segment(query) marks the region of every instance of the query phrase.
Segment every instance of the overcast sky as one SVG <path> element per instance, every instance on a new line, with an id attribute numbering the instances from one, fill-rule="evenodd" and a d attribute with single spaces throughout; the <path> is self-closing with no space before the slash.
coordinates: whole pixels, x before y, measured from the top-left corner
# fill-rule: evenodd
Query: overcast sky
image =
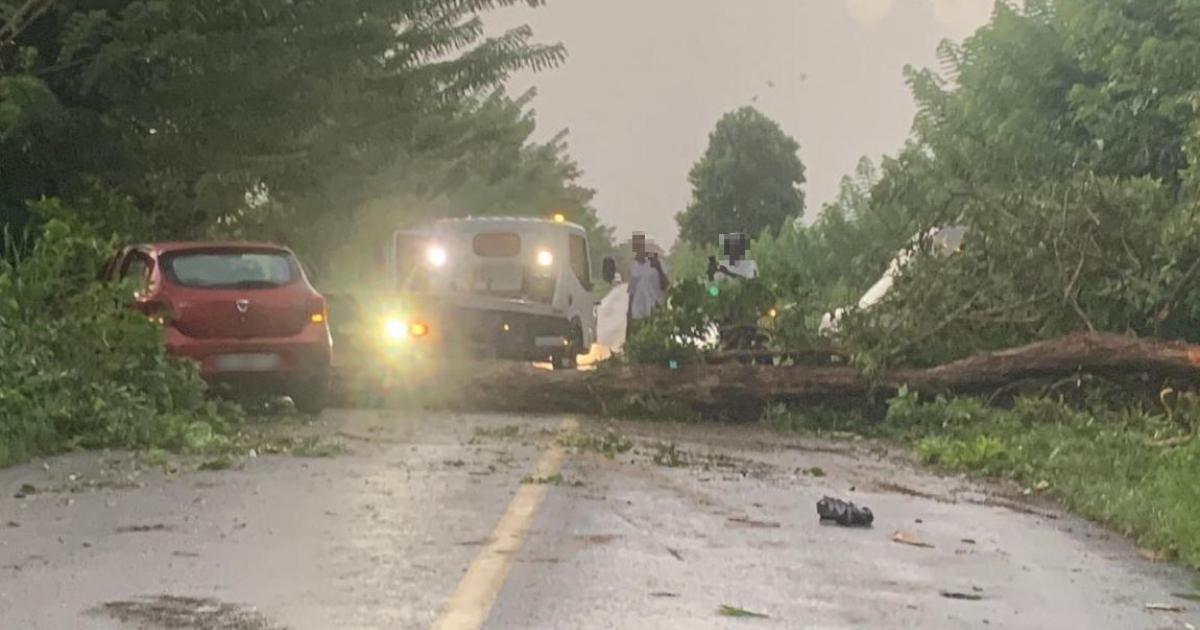
<path id="1" fill-rule="evenodd" d="M 960 40 L 986 21 L 994 0 L 548 0 L 548 7 L 507 9 L 488 16 L 490 30 L 529 23 L 540 41 L 565 43 L 570 55 L 566 64 L 549 72 L 516 76 L 509 86 L 514 94 L 537 87 L 536 111 L 542 140 L 565 128 L 570 130 L 571 153 L 585 171 L 584 183 L 598 191 L 596 205 L 603 220 L 617 227 L 619 237 L 641 229 L 667 245 L 676 235 L 675 213 L 685 208 L 691 193 L 686 174 L 707 146 L 707 137 L 721 114 L 747 104 L 758 106 L 801 143 L 801 157 L 807 168 L 808 220 L 835 195 L 839 180 L 865 155 L 875 158 L 895 151 L 909 134 L 914 107 L 902 76 L 903 65 L 936 66 L 935 46 L 944 38 Z"/>

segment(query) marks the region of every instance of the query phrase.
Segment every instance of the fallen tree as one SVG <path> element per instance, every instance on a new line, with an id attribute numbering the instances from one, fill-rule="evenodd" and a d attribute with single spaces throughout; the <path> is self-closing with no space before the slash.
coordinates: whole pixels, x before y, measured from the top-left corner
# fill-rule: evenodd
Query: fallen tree
<path id="1" fill-rule="evenodd" d="M 473 365 L 447 376 L 442 370 L 436 378 L 409 383 L 411 388 L 426 391 L 452 389 L 455 406 L 515 411 L 605 413 L 607 402 L 634 396 L 671 400 L 697 408 L 752 408 L 775 402 L 797 402 L 890 397 L 903 387 L 926 394 L 986 394 L 1025 380 L 1057 380 L 1086 374 L 1119 377 L 1148 374 L 1150 381 L 1194 384 L 1200 380 L 1200 346 L 1113 334 L 1084 332 L 1003 351 L 986 353 L 933 368 L 894 370 L 869 380 L 852 367 L 775 366 L 769 367 L 738 364 L 702 365 L 675 369 L 652 365 L 602 365 L 594 371 L 556 372 L 521 364 Z"/>

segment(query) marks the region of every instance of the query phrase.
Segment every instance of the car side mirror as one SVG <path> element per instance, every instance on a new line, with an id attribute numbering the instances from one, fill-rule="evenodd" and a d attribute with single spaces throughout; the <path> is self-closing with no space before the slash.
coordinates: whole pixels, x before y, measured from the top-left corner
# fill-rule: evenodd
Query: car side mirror
<path id="1" fill-rule="evenodd" d="M 611 257 L 605 257 L 602 262 L 602 276 L 606 283 L 612 284 L 614 282 L 616 275 L 616 261 Z"/>

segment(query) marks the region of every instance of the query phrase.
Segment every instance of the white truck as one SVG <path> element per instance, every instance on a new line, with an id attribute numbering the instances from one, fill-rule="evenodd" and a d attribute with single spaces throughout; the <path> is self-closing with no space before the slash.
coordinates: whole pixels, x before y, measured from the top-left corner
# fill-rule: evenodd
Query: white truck
<path id="1" fill-rule="evenodd" d="M 912 240 L 909 246 L 897 254 L 891 261 L 883 276 L 866 291 L 854 307 L 860 310 L 865 310 L 872 307 L 887 295 L 902 270 L 918 251 L 922 235 L 918 234 Z M 950 255 L 959 250 L 966 235 L 967 228 L 963 226 L 934 227 L 923 235 L 932 243 L 932 252 L 941 255 Z M 822 335 L 831 335 L 837 332 L 847 309 L 839 308 L 823 316 L 819 329 Z"/>
<path id="2" fill-rule="evenodd" d="M 586 230 L 557 216 L 551 220 L 517 217 L 493 217 L 438 220 L 429 231 L 399 231 L 393 236 L 392 259 L 396 287 L 404 297 L 405 312 L 388 325 L 395 337 L 448 351 L 465 349 L 470 355 L 513 360 L 550 361 L 558 370 L 576 367 L 578 355 L 588 352 L 596 336 L 596 314 L 592 291 L 592 263 Z"/>

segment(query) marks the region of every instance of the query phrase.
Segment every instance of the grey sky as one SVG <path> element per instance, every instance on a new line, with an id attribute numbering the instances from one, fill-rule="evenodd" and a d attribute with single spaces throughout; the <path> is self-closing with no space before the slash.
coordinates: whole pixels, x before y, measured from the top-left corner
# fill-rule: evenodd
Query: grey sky
<path id="1" fill-rule="evenodd" d="M 862 154 L 877 158 L 898 148 L 909 133 L 914 107 L 901 73 L 903 65 L 935 66 L 935 46 L 944 38 L 961 39 L 987 20 L 993 0 L 550 0 L 546 8 L 510 8 L 488 17 L 491 30 L 528 22 L 541 42 L 563 41 L 571 55 L 564 66 L 548 72 L 516 76 L 509 86 L 515 94 L 535 86 L 540 94 L 534 104 L 542 138 L 569 127 L 571 152 L 585 171 L 584 183 L 598 190 L 596 205 L 603 220 L 618 227 L 618 236 L 642 229 L 668 245 L 676 237 L 674 214 L 686 207 L 690 194 L 687 172 L 706 147 L 708 134 L 721 114 L 750 103 L 775 119 L 802 144 L 801 157 L 808 169 L 808 220 L 835 194 L 841 176 L 851 171 Z"/>

